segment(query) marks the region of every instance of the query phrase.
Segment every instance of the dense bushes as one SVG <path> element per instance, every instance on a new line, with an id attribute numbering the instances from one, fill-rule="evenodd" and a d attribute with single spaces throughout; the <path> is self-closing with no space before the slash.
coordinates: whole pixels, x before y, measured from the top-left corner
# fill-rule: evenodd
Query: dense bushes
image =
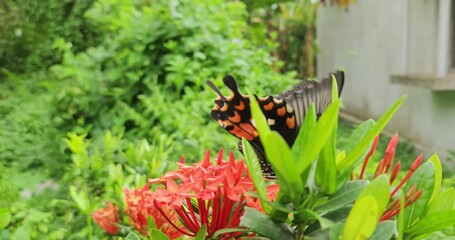
<path id="1" fill-rule="evenodd" d="M 56 54 L 53 48 L 53 43 L 56 38 L 60 37 L 72 42 L 76 51 L 80 51 L 96 42 L 97 36 L 94 29 L 90 28 L 90 23 L 83 17 L 84 13 L 92 4 L 95 0 L 85 0 L 81 1 L 71 0 L 42 0 L 38 1 L 20 0 L 7 0 L 0 3 L 0 33 L 0 62 L 0 66 L 14 72 L 29 72 L 43 69 L 60 61 L 60 55 Z"/>
<path id="2" fill-rule="evenodd" d="M 89 136 L 93 137 L 108 129 L 115 133 L 124 132 L 127 138 L 145 137 L 152 140 L 157 133 L 166 133 L 177 142 L 174 156 L 176 160 L 183 151 L 191 159 L 203 152 L 205 147 L 218 148 L 222 143 L 231 142 L 231 146 L 235 146 L 233 139 L 223 134 L 217 134 L 219 128 L 215 122 L 209 119 L 209 111 L 213 105 L 213 93 L 206 88 L 205 83 L 206 79 L 219 80 L 228 73 L 233 73 L 245 84 L 259 93 L 276 92 L 290 85 L 290 78 L 271 71 L 273 61 L 266 48 L 256 46 L 244 35 L 250 33 L 246 25 L 247 17 L 245 6 L 240 2 L 184 0 L 186 1 L 158 1 L 150 6 L 133 5 L 114 1 L 95 4 L 87 13 L 92 22 L 98 24 L 97 29 L 103 27 L 109 37 L 98 46 L 77 54 L 73 53 L 69 44 L 61 41 L 59 45 L 64 54 L 63 63 L 52 68 L 53 72 L 63 85 L 56 98 L 56 118 L 60 126 L 66 130 L 76 129 L 77 132 L 89 132 Z M 256 29 L 255 34 L 265 33 Z"/>
<path id="3" fill-rule="evenodd" d="M 11 29 L 28 21 L 32 22 L 20 39 L 10 36 L 11 47 L 1 55 L 1 61 L 10 63 L 2 65 L 7 68 L 0 76 L 8 80 L 1 85 L 2 113 L 0 140 L 0 162 L 10 169 L 10 179 L 1 179 L 0 184 L 14 183 L 1 206 L 10 206 L 11 221 L 7 229 L 0 231 L 0 238 L 40 238 L 45 236 L 52 239 L 85 238 L 99 233 L 91 227 L 91 212 L 108 200 L 116 199 L 120 202 L 121 188 L 141 186 L 148 177 L 158 176 L 184 153 L 189 161 L 194 161 L 207 148 L 217 149 L 221 146 L 234 149 L 237 145 L 236 140 L 225 133 L 209 114 L 215 95 L 204 85 L 207 79 L 214 80 L 216 84 L 221 84 L 221 78 L 227 74 L 234 74 L 245 85 L 259 94 L 276 93 L 292 85 L 292 73 L 287 76 L 273 72 L 278 64 L 269 56 L 274 45 L 263 37 L 265 29 L 263 25 L 247 26 L 248 16 L 245 5 L 240 2 L 187 0 L 177 1 L 138 1 L 134 3 L 122 1 L 63 1 L 58 3 L 49 0 L 38 6 L 23 6 L 23 1 L 7 2 L 17 10 L 11 16 L 19 22 L 12 24 Z M 77 20 L 53 21 L 49 17 L 54 15 L 59 19 L 62 7 L 72 3 L 78 6 Z M 50 176 L 65 177 L 57 182 L 58 189 L 40 190 Z M 62 155 L 64 147 L 62 140 L 68 131 L 76 133 L 68 136 L 66 156 Z M 16 18 L 32 8 L 38 8 L 27 19 Z M 17 203 L 18 191 L 27 192 L 29 197 Z M 41 70 L 61 59 L 61 63 L 51 67 L 52 74 Z M 26 71 L 26 74 L 16 75 L 10 71 Z M 26 45 L 34 38 L 43 40 Z M 21 173 L 35 168 L 34 173 Z M 38 26 L 46 32 L 38 32 Z"/>

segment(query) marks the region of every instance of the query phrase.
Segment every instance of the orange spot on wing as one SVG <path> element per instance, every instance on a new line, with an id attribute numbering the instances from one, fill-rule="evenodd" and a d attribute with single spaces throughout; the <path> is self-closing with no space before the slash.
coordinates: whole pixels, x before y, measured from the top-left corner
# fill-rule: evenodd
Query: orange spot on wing
<path id="1" fill-rule="evenodd" d="M 250 134 L 251 135 L 255 137 L 259 136 L 257 131 L 253 125 L 249 123 L 243 123 L 239 125 L 241 126 L 240 127 Z M 247 140 L 249 140 L 248 138 Z"/>
<path id="2" fill-rule="evenodd" d="M 295 118 L 293 115 L 292 117 L 290 117 L 286 119 L 286 123 L 289 129 L 293 129 L 294 128 L 296 123 Z"/>
<path id="3" fill-rule="evenodd" d="M 264 110 L 270 111 L 269 110 L 273 109 L 274 104 L 271 100 L 271 102 L 265 105 L 264 105 L 263 109 L 264 107 Z"/>
<path id="4" fill-rule="evenodd" d="M 241 121 L 240 114 L 239 116 L 238 112 L 234 111 L 234 116 L 228 118 L 229 120 L 235 123 L 237 123 Z"/>
<path id="5" fill-rule="evenodd" d="M 280 116 L 284 116 L 286 113 L 286 109 L 284 106 L 278 109 L 277 110 L 277 115 Z"/>
<path id="6" fill-rule="evenodd" d="M 237 126 L 233 126 L 235 127 L 229 132 L 239 138 L 244 138 L 248 140 L 249 141 L 253 140 L 254 138 L 253 136 L 244 130 Z"/>
<path id="7" fill-rule="evenodd" d="M 223 112 L 227 111 L 227 110 L 229 106 L 229 105 L 225 103 L 221 109 L 219 110 Z"/>
<path id="8" fill-rule="evenodd" d="M 241 111 L 245 109 L 245 105 L 242 101 L 238 104 L 240 105 L 236 105 L 235 108 L 236 109 Z"/>

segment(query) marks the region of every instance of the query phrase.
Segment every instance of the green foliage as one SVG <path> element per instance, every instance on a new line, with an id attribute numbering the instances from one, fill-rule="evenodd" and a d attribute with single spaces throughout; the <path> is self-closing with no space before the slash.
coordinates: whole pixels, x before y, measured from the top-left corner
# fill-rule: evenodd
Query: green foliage
<path id="1" fill-rule="evenodd" d="M 260 22 L 267 25 L 267 32 L 266 36 L 270 42 L 276 46 L 272 54 L 282 61 L 282 64 L 276 65 L 275 68 L 283 73 L 290 71 L 296 71 L 302 77 L 314 77 L 316 74 L 316 55 L 318 51 L 318 46 L 316 40 L 316 21 L 317 17 L 318 1 L 306 0 L 293 0 L 295 1 L 285 0 L 278 1 L 270 0 L 242 0 L 247 4 L 248 8 L 251 13 L 251 19 L 253 23 Z"/>
<path id="2" fill-rule="evenodd" d="M 168 168 L 171 161 L 168 156 L 173 150 L 172 141 L 163 134 L 151 144 L 144 140 L 137 140 L 134 142 L 127 141 L 120 136 L 113 136 L 110 132 L 106 132 L 102 138 L 94 140 L 86 139 L 84 135 L 80 136 L 73 133 L 69 133 L 65 141 L 72 153 L 71 157 L 72 163 L 68 168 L 64 176 L 65 181 L 69 187 L 69 194 L 73 202 L 73 206 L 79 210 L 76 216 L 79 221 L 86 221 L 85 226 L 81 229 L 74 228 L 73 231 L 77 230 L 81 236 L 92 236 L 91 217 L 93 212 L 107 201 L 114 202 L 122 206 L 123 202 L 123 189 L 127 187 L 141 187 L 146 184 L 147 179 L 160 176 Z"/>
<path id="3" fill-rule="evenodd" d="M 222 145 L 235 146 L 235 140 L 224 134 L 218 134 L 222 129 L 211 119 L 207 111 L 212 106 L 213 92 L 206 90 L 205 81 L 209 79 L 216 79 L 215 83 L 220 84 L 221 77 L 232 72 L 240 79 L 241 84 L 253 87 L 260 93 L 282 90 L 291 83 L 290 77 L 274 73 L 271 68 L 273 61 L 268 52 L 256 46 L 244 35 L 247 31 L 245 6 L 241 2 L 183 0 L 181 1 L 157 1 L 148 6 L 118 1 L 108 1 L 96 4 L 87 12 L 87 16 L 110 36 L 98 46 L 77 54 L 73 53 L 69 45 L 61 41 L 57 45 L 64 54 L 63 63 L 52 67 L 55 76 L 61 80 L 63 85 L 55 100 L 57 108 L 55 116 L 58 124 L 65 130 L 74 130 L 78 133 L 89 132 L 89 136 L 97 136 L 105 130 L 110 130 L 114 133 L 124 132 L 127 138 L 143 137 L 147 139 L 154 139 L 157 133 L 165 133 L 177 142 L 175 158 L 183 152 L 192 161 L 207 148 L 215 149 Z M 201 134 L 201 128 L 206 132 L 212 134 Z"/>
<path id="4" fill-rule="evenodd" d="M 270 130 L 254 98 L 250 98 L 253 118 L 266 154 L 276 175 L 281 189 L 275 201 L 271 203 L 264 195 L 265 185 L 260 179 L 261 175 L 250 145 L 244 141 L 245 157 L 262 205 L 266 207 L 266 214 L 252 211 L 246 213 L 241 222 L 241 226 L 249 228 L 263 237 L 274 239 L 278 233 L 284 240 L 287 233 L 277 231 L 284 226 L 291 229 L 289 239 L 301 239 L 305 237 L 343 239 L 365 239 L 371 236 L 374 240 L 386 236 L 393 237 L 397 228 L 397 221 L 386 220 L 394 207 L 401 207 L 393 202 L 395 198 L 403 198 L 408 206 L 402 206 L 399 225 L 401 238 L 406 239 L 425 235 L 451 225 L 454 221 L 450 216 L 454 208 L 452 192 L 433 195 L 433 191 L 439 191 L 441 183 L 441 168 L 436 175 L 434 165 L 438 165 L 439 161 L 436 155 L 420 167 L 414 163 L 410 171 L 413 175 L 404 179 L 408 193 L 404 196 L 391 196 L 391 184 L 387 174 L 377 174 L 371 182 L 363 180 L 351 181 L 349 176 L 361 163 L 369 149 L 372 142 L 404 101 L 403 96 L 386 111 L 376 123 L 370 120 L 358 126 L 353 132 L 340 151 L 336 150 L 335 138 L 340 100 L 335 98 L 321 117 L 317 121 L 313 106 L 309 109 L 302 125 L 304 130 L 299 133 L 291 150 L 277 133 Z M 426 217 L 438 223 L 430 225 Z M 418 195 L 415 190 L 410 190 L 414 184 L 419 191 Z M 334 181 L 321 181 L 332 177 Z M 442 204 L 443 199 L 449 204 Z M 430 199 L 434 199 L 430 204 Z"/>
<path id="5" fill-rule="evenodd" d="M 23 76 L 19 76 L 9 72 L 5 72 L 4 82 L 0 83 L 0 126 L 0 165 L 14 169 L 20 172 L 30 168 L 45 167 L 50 174 L 58 174 L 64 163 L 62 155 L 59 149 L 62 134 L 60 134 L 53 124 L 50 116 L 51 112 L 51 108 L 50 97 L 45 87 L 36 84 L 36 82 L 43 82 L 40 75 L 34 76 L 27 80 L 21 80 Z"/>
<path id="6" fill-rule="evenodd" d="M 81 1 L 71 0 L 42 0 L 38 1 L 20 0 L 5 0 L 0 3 L 0 44 L 0 66 L 14 72 L 29 72 L 40 70 L 60 61 L 60 55 L 56 54 L 52 46 L 53 41 L 58 37 L 63 38 L 73 43 L 74 47 L 78 51 L 82 50 L 96 42 L 96 35 L 85 18 L 82 17 L 87 8 L 91 6 L 94 0 L 85 0 Z"/>
<path id="7" fill-rule="evenodd" d="M 8 207 L 19 199 L 19 193 L 18 189 L 15 185 L 14 186 L 10 180 L 9 168 L 6 168 L 0 164 L 0 208 Z"/>
<path id="8" fill-rule="evenodd" d="M 342 239 L 345 240 L 357 239 L 359 240 L 372 235 L 378 223 L 378 221 L 387 205 L 389 200 L 389 184 L 387 175 L 383 174 L 376 178 L 364 188 L 356 200 L 346 220 L 343 231 Z"/>

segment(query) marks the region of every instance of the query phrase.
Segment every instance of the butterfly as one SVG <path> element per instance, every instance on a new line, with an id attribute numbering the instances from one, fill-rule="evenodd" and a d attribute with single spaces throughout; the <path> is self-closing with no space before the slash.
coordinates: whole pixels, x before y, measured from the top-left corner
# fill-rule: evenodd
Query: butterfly
<path id="1" fill-rule="evenodd" d="M 319 82 L 311 80 L 303 80 L 291 89 L 274 96 L 259 97 L 254 95 L 265 117 L 270 128 L 280 134 L 290 147 L 292 147 L 302 124 L 304 118 L 311 104 L 314 103 L 317 116 L 318 117 L 324 112 L 332 100 L 332 77 L 335 78 L 338 89 L 338 95 L 340 95 L 344 84 L 344 71 L 337 70 L 324 77 Z M 220 91 L 211 81 L 207 81 L 207 83 L 217 95 L 214 106 L 211 112 L 211 116 L 225 129 L 234 136 L 240 139 L 244 138 L 249 141 L 259 159 L 263 175 L 267 178 L 275 178 L 275 174 L 265 155 L 264 148 L 260 140 L 251 115 L 250 102 L 249 96 L 243 94 L 239 91 L 237 83 L 233 76 L 228 75 L 223 78 L 224 85 L 231 91 L 231 95 L 226 97 Z M 242 153 L 241 141 L 239 143 L 239 149 Z"/>

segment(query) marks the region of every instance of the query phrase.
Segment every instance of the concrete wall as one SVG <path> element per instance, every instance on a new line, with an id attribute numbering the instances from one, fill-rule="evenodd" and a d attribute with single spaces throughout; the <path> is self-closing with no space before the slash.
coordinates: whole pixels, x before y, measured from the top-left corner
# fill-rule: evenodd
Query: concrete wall
<path id="1" fill-rule="evenodd" d="M 379 1 L 359 0 L 346 11 L 336 7 L 320 7 L 317 26 L 317 36 L 321 50 L 318 56 L 317 69 L 320 76 L 335 68 L 343 68 L 346 72 L 346 81 L 342 96 L 345 107 L 343 111 L 361 119 L 371 118 L 376 119 L 403 94 L 408 96 L 405 102 L 387 127 L 389 132 L 398 132 L 401 137 L 411 138 L 417 143 L 427 148 L 428 152 L 435 152 L 444 157 L 447 149 L 455 150 L 455 91 L 447 91 L 439 92 L 428 89 L 411 86 L 392 84 L 390 76 L 396 74 L 426 73 L 431 74 L 435 73 L 437 45 L 438 0 L 383 0 Z"/>

